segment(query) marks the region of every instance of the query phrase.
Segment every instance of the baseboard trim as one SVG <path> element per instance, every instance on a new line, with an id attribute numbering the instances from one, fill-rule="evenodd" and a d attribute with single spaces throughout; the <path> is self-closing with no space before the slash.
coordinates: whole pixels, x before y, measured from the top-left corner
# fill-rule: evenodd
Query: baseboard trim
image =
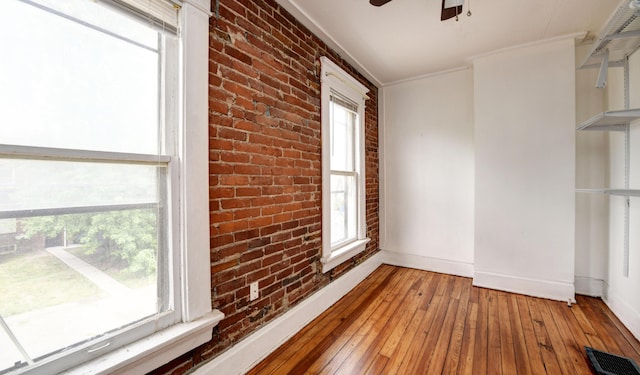
<path id="1" fill-rule="evenodd" d="M 474 273 L 474 268 L 473 264 L 428 257 L 417 255 L 397 252 L 385 250 L 381 250 L 383 258 L 383 263 L 391 265 L 428 271 L 448 274 L 465 277 L 473 277 Z"/>
<path id="2" fill-rule="evenodd" d="M 603 297 L 603 292 L 605 287 L 604 280 L 591 278 L 587 277 L 581 277 L 577 276 L 575 279 L 575 290 L 576 294 L 586 295 L 593 297 Z"/>
<path id="3" fill-rule="evenodd" d="M 473 285 L 475 286 L 499 290 L 531 296 L 561 301 L 568 301 L 575 302 L 575 287 L 573 283 L 567 282 L 557 282 L 545 280 L 533 279 L 518 277 L 509 275 L 475 271 L 473 278 Z"/>
<path id="4" fill-rule="evenodd" d="M 381 265 L 383 264 L 383 256 L 379 251 L 364 262 L 318 291 L 284 314 L 253 333 L 217 357 L 196 369 L 194 373 L 199 375 L 210 374 L 244 374 L 300 330 L 350 291 Z"/>
<path id="5" fill-rule="evenodd" d="M 640 312 L 636 310 L 616 294 L 611 293 L 611 288 L 607 288 L 606 298 L 603 296 L 603 300 L 610 309 L 618 318 L 623 324 L 633 334 L 636 339 L 640 340 Z"/>

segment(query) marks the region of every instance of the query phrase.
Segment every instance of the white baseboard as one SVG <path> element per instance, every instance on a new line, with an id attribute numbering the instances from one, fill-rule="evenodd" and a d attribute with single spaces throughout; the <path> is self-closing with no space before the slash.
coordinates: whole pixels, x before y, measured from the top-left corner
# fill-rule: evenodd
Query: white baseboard
<path id="1" fill-rule="evenodd" d="M 367 260 L 318 291 L 279 317 L 264 326 L 219 356 L 197 368 L 194 373 L 199 375 L 210 374 L 244 374 L 287 340 L 345 295 L 374 271 L 384 262 L 380 251 Z"/>
<path id="2" fill-rule="evenodd" d="M 573 283 L 567 282 L 557 282 L 545 280 L 533 279 L 518 277 L 509 275 L 475 271 L 473 278 L 473 285 L 475 286 L 511 292 L 530 296 L 562 301 L 568 301 L 575 302 L 575 288 Z"/>
<path id="3" fill-rule="evenodd" d="M 593 297 L 602 297 L 604 289 L 604 280 L 585 277 L 575 276 L 575 290 L 576 294 L 586 295 Z"/>
<path id="4" fill-rule="evenodd" d="M 621 297 L 611 292 L 611 288 L 607 288 L 603 301 L 605 302 L 610 309 L 629 330 L 634 335 L 636 339 L 640 340 L 640 312 L 636 310 L 631 306 Z"/>
<path id="5" fill-rule="evenodd" d="M 473 264 L 453 261 L 416 255 L 385 250 L 381 250 L 383 257 L 383 263 L 396 266 L 411 268 L 466 277 L 473 277 L 474 273 L 474 268 Z"/>

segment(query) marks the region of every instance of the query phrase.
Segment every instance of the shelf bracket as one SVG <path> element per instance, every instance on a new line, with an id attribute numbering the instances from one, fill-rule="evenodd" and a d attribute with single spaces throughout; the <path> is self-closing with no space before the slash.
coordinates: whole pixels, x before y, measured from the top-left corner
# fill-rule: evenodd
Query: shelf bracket
<path id="1" fill-rule="evenodd" d="M 615 40 L 620 39 L 633 38 L 640 37 L 640 30 L 631 30 L 633 31 L 622 32 L 615 34 L 607 35 L 604 40 Z"/>
<path id="2" fill-rule="evenodd" d="M 609 50 L 607 49 L 604 53 L 602 59 L 597 80 L 596 83 L 596 88 L 604 88 L 607 82 L 608 69 L 609 59 Z"/>

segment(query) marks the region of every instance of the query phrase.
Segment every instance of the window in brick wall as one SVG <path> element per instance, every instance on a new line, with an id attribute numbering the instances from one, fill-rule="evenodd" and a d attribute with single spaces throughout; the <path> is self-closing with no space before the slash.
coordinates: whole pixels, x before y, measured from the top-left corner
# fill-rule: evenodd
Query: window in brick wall
<path id="1" fill-rule="evenodd" d="M 0 62 L 0 172 L 0 373 L 56 373 L 78 366 L 88 366 L 78 372 L 109 372 L 125 362 L 135 363 L 137 353 L 149 357 L 164 340 L 188 332 L 188 322 L 204 316 L 208 331 L 222 316 L 211 312 L 210 296 L 205 286 L 199 294 L 187 284 L 196 266 L 186 260 L 205 264 L 200 273 L 205 285 L 209 286 L 207 213 L 196 218 L 191 215 L 185 195 L 202 197 L 192 205 L 201 207 L 207 203 L 207 142 L 203 140 L 201 170 L 189 169 L 190 180 L 183 179 L 189 158 L 182 145 L 189 143 L 187 128 L 206 139 L 206 121 L 199 125 L 188 116 L 181 117 L 183 103 L 189 103 L 189 82 L 181 87 L 180 50 L 188 39 L 179 33 L 179 24 L 189 19 L 175 3 L 162 0 L 119 0 L 98 2 L 91 0 L 14 0 L 4 3 L 0 21 L 0 42 L 5 52 Z M 204 240 L 190 235 L 188 231 L 205 232 Z M 200 22 L 207 24 L 208 15 L 201 11 Z M 206 92 L 206 57 L 202 61 Z M 206 56 L 206 29 L 202 48 Z M 206 117 L 206 96 L 202 112 Z M 203 186 L 189 185 L 196 180 Z"/>
<path id="2" fill-rule="evenodd" d="M 323 228 L 322 263 L 323 273 L 328 271 L 364 250 L 369 240 L 366 236 L 365 200 L 365 179 L 364 114 L 366 94 L 369 90 L 326 57 L 321 57 L 322 125 L 322 152 Z"/>

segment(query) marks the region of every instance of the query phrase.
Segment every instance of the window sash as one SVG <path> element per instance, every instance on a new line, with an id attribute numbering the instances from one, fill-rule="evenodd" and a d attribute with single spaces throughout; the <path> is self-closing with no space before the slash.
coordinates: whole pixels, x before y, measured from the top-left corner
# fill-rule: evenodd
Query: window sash
<path id="1" fill-rule="evenodd" d="M 357 146 L 358 132 L 358 104 L 333 90 L 330 97 L 330 117 L 331 149 L 330 167 L 331 185 L 331 196 L 330 200 L 332 221 L 331 228 L 331 247 L 333 251 L 357 240 L 358 236 L 357 230 L 359 221 L 358 202 L 358 175 L 357 154 L 360 150 Z M 338 191 L 334 190 L 335 177 L 344 177 L 342 190 Z M 346 123 L 342 124 L 341 119 L 336 118 L 336 106 L 344 113 Z M 338 120 L 345 128 L 340 130 L 342 134 L 338 134 Z M 344 142 L 337 142 L 340 138 Z"/>
<path id="2" fill-rule="evenodd" d="M 96 151 L 73 149 L 67 149 L 44 147 L 0 144 L 0 157 L 13 158 L 35 159 L 65 161 L 93 162 L 113 162 L 124 163 L 145 164 L 149 165 L 158 164 L 166 164 L 171 160 L 171 156 L 167 155 L 146 154 L 113 152 Z"/>
<path id="3" fill-rule="evenodd" d="M 357 156 L 358 148 L 357 146 L 358 132 L 357 126 L 358 122 L 358 108 L 356 104 L 334 95 L 331 96 L 330 114 L 331 152 L 330 165 L 331 170 L 352 171 L 356 171 L 357 167 Z M 342 144 L 337 144 L 338 134 L 336 112 L 336 106 L 339 106 L 341 111 L 345 112 L 346 120 L 343 138 L 346 138 Z M 344 154 L 341 159 L 338 154 L 340 150 L 338 150 L 339 146 L 343 147 Z"/>
<path id="4" fill-rule="evenodd" d="M 29 160 L 48 162 L 56 162 L 99 163 L 103 165 L 114 164 L 144 166 L 150 166 L 157 167 L 161 173 L 157 178 L 164 180 L 168 174 L 169 164 L 173 159 L 167 155 L 153 155 L 77 150 L 40 147 L 8 145 L 0 144 L 0 159 Z M 101 212 L 142 208 L 162 207 L 167 198 L 167 191 L 159 191 L 158 199 L 124 203 L 108 203 L 102 204 L 43 207 L 25 207 L 21 209 L 4 209 L 0 211 L 0 219 L 17 218 L 83 213 Z M 159 187 L 166 186 L 165 182 L 159 181 Z M 15 183 L 15 173 L 14 175 L 12 183 Z M 2 184 L 0 188 L 6 185 Z"/>
<path id="5" fill-rule="evenodd" d="M 164 123 L 177 123 L 179 114 L 179 76 L 179 41 L 176 36 L 149 26 L 148 22 L 130 17 L 122 10 L 106 4 L 89 0 L 73 0 L 74 7 L 66 8 L 61 0 L 20 0 L 9 6 L 27 17 L 38 17 L 40 27 L 54 27 L 57 32 L 27 32 L 30 28 L 19 26 L 20 30 L 0 28 L 6 34 L 12 32 L 25 33 L 25 38 L 6 37 L 10 47 L 18 40 L 28 40 L 34 43 L 45 43 L 49 47 L 31 50 L 27 53 L 10 55 L 1 66 L 6 67 L 0 81 L 14 70 L 30 76 L 23 82 L 10 78 L 4 95 L 0 95 L 8 109 L 9 117 L 17 123 L 23 119 L 28 130 L 21 133 L 0 129 L 1 142 L 15 145 L 85 149 L 91 150 L 162 154 L 175 154 L 175 136 L 164 128 Z M 87 53 L 86 48 L 73 47 L 64 56 L 57 51 L 64 46 L 66 39 L 58 34 L 78 31 L 76 45 L 82 45 L 83 40 L 99 41 L 91 50 L 92 56 L 84 63 L 73 54 Z M 88 111 L 89 104 L 102 101 L 106 92 L 116 92 L 122 90 L 124 95 L 114 96 L 113 104 L 96 107 L 97 111 Z M 54 64 L 44 64 L 50 68 L 41 68 L 36 61 L 45 61 L 49 59 L 65 64 L 67 68 L 54 70 Z M 117 53 L 113 58 L 100 58 L 103 46 L 116 49 Z M 61 118 L 65 112 L 73 113 L 64 131 L 65 120 Z M 133 73 L 123 73 L 132 62 L 137 70 Z M 142 82 L 147 89 L 139 89 L 131 82 Z M 158 133 L 144 139 L 142 135 L 152 131 Z M 39 112 L 31 110 L 34 106 L 43 107 Z M 15 105 L 20 97 L 24 97 L 23 103 Z M 50 89 L 42 90 L 48 80 Z M 148 94 L 152 90 L 157 93 L 157 97 Z M 67 88 L 71 95 L 64 95 Z M 55 77 L 44 80 L 39 77 Z M 91 94 L 82 95 L 83 90 Z"/>
<path id="6" fill-rule="evenodd" d="M 333 251 L 358 239 L 358 234 L 357 230 L 360 219 L 358 209 L 359 204 L 358 189 L 359 183 L 358 178 L 358 174 L 355 172 L 331 171 L 331 181 L 332 185 L 330 203 L 332 208 L 331 212 L 332 216 L 331 237 L 331 247 Z M 343 190 L 334 190 L 333 185 L 334 181 L 334 177 L 345 177 Z M 342 210 L 335 211 L 336 206 L 340 203 L 340 195 L 341 193 L 344 206 Z M 340 216 L 341 212 L 345 220 L 336 222 L 334 214 Z M 336 238 L 336 232 L 344 234 L 340 238 Z M 343 224 L 339 227 L 334 227 L 334 224 Z"/>
<path id="7" fill-rule="evenodd" d="M 90 162 L 112 164 L 126 164 L 154 166 L 165 172 L 160 173 L 158 184 L 162 192 L 158 197 L 158 201 L 133 203 L 120 205 L 100 205 L 77 207 L 57 207 L 48 212 L 41 210 L 14 212 L 2 212 L 0 216 L 15 217 L 39 216 L 45 214 L 55 215 L 65 213 L 105 211 L 153 206 L 163 211 L 162 219 L 167 225 L 159 224 L 158 231 L 162 233 L 158 241 L 158 258 L 163 257 L 165 266 L 158 268 L 158 290 L 164 300 L 158 306 L 159 311 L 165 311 L 102 334 L 98 337 L 74 344 L 71 348 L 62 348 L 57 352 L 47 354 L 42 358 L 27 359 L 29 368 L 23 369 L 26 373 L 57 373 L 119 348 L 141 338 L 152 334 L 181 321 L 180 291 L 176 290 L 178 271 L 172 266 L 179 264 L 178 238 L 170 233 L 171 223 L 176 223 L 177 209 L 178 160 L 172 156 L 160 154 L 142 154 L 102 151 L 92 151 L 32 146 L 0 145 L 0 158 L 25 159 L 53 161 Z M 167 45 L 160 45 L 163 58 L 160 62 L 159 91 L 161 95 L 158 99 L 161 104 L 159 141 L 161 151 L 172 153 L 177 149 L 173 144 L 178 130 L 166 131 L 165 120 L 173 127 L 177 118 L 179 104 L 177 98 L 178 40 L 167 40 Z M 175 32 L 178 25 L 178 8 L 171 5 L 173 22 L 166 20 L 158 23 L 155 14 L 146 14 L 143 18 L 147 21 L 153 21 L 161 30 Z M 174 4 L 160 0 L 114 0 L 109 2 L 121 6 L 126 2 L 131 3 L 148 4 L 152 1 L 159 3 Z M 30 0 L 20 0 L 31 5 L 38 4 Z M 22 365 L 18 364 L 5 370 L 14 370 Z M 126 13 L 130 14 L 131 8 L 127 8 Z M 140 7 L 144 11 L 150 8 Z M 164 255 L 161 246 L 165 248 Z"/>
<path id="8" fill-rule="evenodd" d="M 93 358 L 123 346 L 141 337 L 145 337 L 180 321 L 180 316 L 175 308 L 180 305 L 175 302 L 176 297 L 169 287 L 175 284 L 172 280 L 173 271 L 170 266 L 176 262 L 176 254 L 168 251 L 171 240 L 168 231 L 171 225 L 170 213 L 167 206 L 171 200 L 167 187 L 171 180 L 170 172 L 176 160 L 170 156 L 59 149 L 53 148 L 7 145 L 0 145 L 0 159 L 26 159 L 48 161 L 65 161 L 105 163 L 125 165 L 155 166 L 165 171 L 157 176 L 160 192 L 157 201 L 117 205 L 98 205 L 82 207 L 63 207 L 17 211 L 4 210 L 0 212 L 0 218 L 15 218 L 87 212 L 111 211 L 115 209 L 150 208 L 158 208 L 160 213 L 158 229 L 158 263 L 157 277 L 158 303 L 156 313 L 137 322 L 129 322 L 124 327 L 116 328 L 110 332 L 104 332 L 99 336 L 75 343 L 71 347 L 63 348 L 36 358 L 29 357 L 19 344 L 15 344 L 22 354 L 21 361 L 12 368 L 6 370 L 28 366 L 27 373 L 56 373 L 87 361 Z M 11 329 L 2 320 L 0 328 L 11 337 Z"/>

